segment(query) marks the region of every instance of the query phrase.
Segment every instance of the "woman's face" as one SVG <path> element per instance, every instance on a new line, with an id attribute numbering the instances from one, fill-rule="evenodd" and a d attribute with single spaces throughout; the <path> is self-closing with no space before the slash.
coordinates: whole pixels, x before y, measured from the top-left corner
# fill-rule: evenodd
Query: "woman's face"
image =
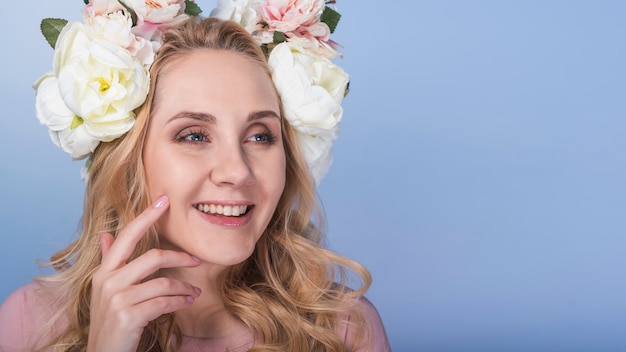
<path id="1" fill-rule="evenodd" d="M 170 63 L 159 76 L 143 154 L 149 192 L 153 200 L 164 194 L 170 198 L 170 209 L 156 224 L 164 248 L 182 250 L 211 263 L 226 266 L 238 264 L 250 256 L 274 212 L 285 185 L 285 155 L 281 133 L 281 123 L 279 105 L 272 81 L 259 65 L 236 53 L 204 49 L 199 49 Z"/>

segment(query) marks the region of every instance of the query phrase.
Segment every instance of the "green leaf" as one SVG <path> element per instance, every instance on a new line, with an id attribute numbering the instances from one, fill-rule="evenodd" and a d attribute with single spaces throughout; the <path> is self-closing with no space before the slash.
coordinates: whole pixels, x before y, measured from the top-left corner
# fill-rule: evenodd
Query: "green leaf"
<path id="1" fill-rule="evenodd" d="M 117 1 L 127 10 L 131 17 L 132 22 L 132 26 L 136 26 L 137 22 L 137 15 L 135 11 L 130 7 L 123 2 L 125 1 L 119 0 Z"/>
<path id="2" fill-rule="evenodd" d="M 55 18 L 46 18 L 42 20 L 40 25 L 41 31 L 46 40 L 52 47 L 54 49 L 60 33 L 65 26 L 68 22 L 67 20 Z"/>
<path id="3" fill-rule="evenodd" d="M 187 15 L 194 16 L 198 16 L 202 11 L 200 7 L 196 3 L 191 0 L 185 0 L 185 12 Z"/>
<path id="4" fill-rule="evenodd" d="M 88 5 L 89 4 L 89 0 L 84 0 L 85 5 Z"/>
<path id="5" fill-rule="evenodd" d="M 273 37 L 273 43 L 275 43 L 277 44 L 285 42 L 287 39 L 283 33 L 278 31 L 275 31 Z"/>
<path id="6" fill-rule="evenodd" d="M 331 8 L 327 6 L 324 10 L 320 18 L 320 21 L 327 24 L 329 28 L 331 33 L 333 33 L 338 24 L 340 20 L 341 16 L 338 12 Z"/>

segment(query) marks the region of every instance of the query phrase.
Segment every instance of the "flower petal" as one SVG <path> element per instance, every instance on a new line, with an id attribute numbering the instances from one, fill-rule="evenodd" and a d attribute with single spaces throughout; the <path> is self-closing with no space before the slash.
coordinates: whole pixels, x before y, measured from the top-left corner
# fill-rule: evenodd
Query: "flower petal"
<path id="1" fill-rule="evenodd" d="M 62 98 L 59 90 L 58 81 L 52 73 L 48 73 L 42 77 L 35 83 L 36 93 L 36 115 L 39 121 L 53 131 L 58 131 L 69 127 L 74 118 L 74 114 L 65 104 Z"/>

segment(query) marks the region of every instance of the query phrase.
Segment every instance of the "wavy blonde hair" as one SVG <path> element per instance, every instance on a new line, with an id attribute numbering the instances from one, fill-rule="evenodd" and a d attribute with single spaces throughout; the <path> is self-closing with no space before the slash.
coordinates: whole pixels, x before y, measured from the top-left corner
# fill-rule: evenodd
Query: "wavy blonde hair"
<path id="1" fill-rule="evenodd" d="M 367 324 L 354 303 L 369 287 L 371 280 L 369 272 L 358 263 L 323 248 L 322 235 L 323 214 L 316 200 L 315 187 L 302 155 L 295 131 L 282 117 L 282 133 L 287 163 L 285 188 L 268 227 L 260 238 L 252 255 L 244 262 L 229 269 L 226 282 L 222 288 L 222 298 L 227 309 L 240 319 L 253 331 L 258 344 L 250 351 L 345 351 L 344 340 L 337 335 L 336 329 L 346 323 L 361 336 L 356 341 L 366 337 Z M 136 125 L 124 136 L 112 142 L 100 144 L 95 151 L 86 190 L 81 234 L 75 242 L 52 256 L 50 264 L 58 271 L 55 275 L 39 278 L 43 282 L 48 282 L 57 294 L 54 305 L 60 307 L 48 324 L 50 329 L 62 321 L 66 329 L 40 349 L 51 348 L 55 351 L 85 351 L 87 344 L 90 312 L 91 280 L 102 260 L 99 233 L 105 231 L 116 234 L 150 205 L 142 159 L 142 150 L 160 72 L 177 58 L 199 49 L 225 50 L 237 53 L 255 62 L 270 75 L 265 55 L 253 38 L 237 23 L 210 18 L 192 20 L 163 34 L 163 43 L 150 70 L 151 80 L 150 92 L 144 105 L 138 109 Z M 145 329 L 139 345 L 139 351 L 179 351 L 182 337 L 172 313 L 150 323 Z M 138 244 L 132 259 L 159 245 L 158 235 L 153 226 Z M 348 288 L 348 283 L 356 277 L 358 282 L 357 289 Z"/>

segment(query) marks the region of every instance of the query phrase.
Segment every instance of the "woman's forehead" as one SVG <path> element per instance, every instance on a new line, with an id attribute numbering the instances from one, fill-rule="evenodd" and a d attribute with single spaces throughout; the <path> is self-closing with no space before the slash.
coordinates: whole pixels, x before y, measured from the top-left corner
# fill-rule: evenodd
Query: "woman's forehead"
<path id="1" fill-rule="evenodd" d="M 154 113 L 166 112 L 168 114 L 176 113 L 182 109 L 188 109 L 199 111 L 215 110 L 208 112 L 215 114 L 234 109 L 267 110 L 279 111 L 279 100 L 271 78 L 263 66 L 256 62 L 240 54 L 222 50 L 203 50 L 193 51 L 172 61 L 158 76 L 156 85 Z"/>

